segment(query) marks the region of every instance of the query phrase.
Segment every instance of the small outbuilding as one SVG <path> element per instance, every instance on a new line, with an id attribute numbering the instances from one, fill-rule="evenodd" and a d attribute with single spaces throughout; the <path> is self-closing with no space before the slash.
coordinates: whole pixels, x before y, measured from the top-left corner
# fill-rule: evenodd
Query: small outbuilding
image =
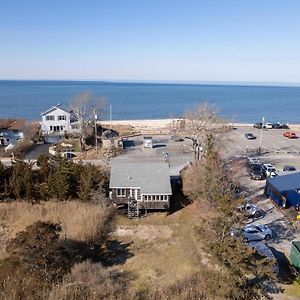
<path id="1" fill-rule="evenodd" d="M 113 203 L 118 204 L 124 204 L 129 206 L 131 202 L 134 202 L 138 210 L 168 210 L 170 205 L 170 198 L 172 194 L 171 183 L 168 164 L 164 162 L 124 162 L 119 160 L 112 163 L 111 167 L 110 184 L 110 197 Z"/>
<path id="2" fill-rule="evenodd" d="M 143 140 L 143 142 L 144 148 L 153 148 L 153 138 L 149 136 L 145 136 Z"/>
<path id="3" fill-rule="evenodd" d="M 266 181 L 265 191 L 265 195 L 269 196 L 277 205 L 282 206 L 287 208 L 293 206 L 300 206 L 300 172 L 295 173 L 269 178 Z"/>

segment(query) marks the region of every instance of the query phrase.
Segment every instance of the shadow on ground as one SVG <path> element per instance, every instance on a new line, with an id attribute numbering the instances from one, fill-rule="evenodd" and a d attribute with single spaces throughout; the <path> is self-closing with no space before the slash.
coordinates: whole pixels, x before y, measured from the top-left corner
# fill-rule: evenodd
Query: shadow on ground
<path id="1" fill-rule="evenodd" d="M 128 250 L 130 246 L 133 242 L 127 243 L 123 243 L 117 240 L 111 240 L 106 243 L 106 244 L 100 251 L 100 260 L 104 266 L 108 267 L 109 266 L 124 264 L 127 260 L 128 259 L 134 256 L 134 254 Z"/>
<path id="2" fill-rule="evenodd" d="M 153 149 L 154 147 L 155 149 L 158 148 L 166 147 L 166 144 L 157 144 L 153 145 Z"/>
<path id="3" fill-rule="evenodd" d="M 172 214 L 179 210 L 180 210 L 185 207 L 192 203 L 187 197 L 183 194 L 182 189 L 180 185 L 177 185 L 173 187 L 172 195 L 170 201 L 170 205 L 169 214 Z"/>
<path id="4" fill-rule="evenodd" d="M 285 284 L 292 284 L 296 278 L 297 274 L 295 270 L 291 265 L 284 253 L 278 250 L 273 247 L 269 246 L 276 259 L 278 264 L 279 272 L 277 276 L 279 282 Z"/>
<path id="5" fill-rule="evenodd" d="M 105 243 L 102 247 L 96 244 L 89 244 L 85 242 L 67 239 L 63 243 L 66 248 L 69 255 L 74 257 L 74 262 L 80 262 L 88 260 L 94 262 L 101 262 L 105 266 L 111 266 L 120 264 L 124 264 L 128 258 L 133 257 L 133 253 L 129 252 L 129 247 L 132 243 L 124 243 L 117 240 L 110 240 Z"/>
<path id="6" fill-rule="evenodd" d="M 279 243 L 283 241 L 284 240 L 292 240 L 295 238 L 293 229 L 285 223 L 285 221 L 284 217 L 279 219 L 278 219 L 268 224 L 265 225 L 268 225 L 270 227 L 273 233 L 273 237 L 272 242 L 277 243 Z"/>

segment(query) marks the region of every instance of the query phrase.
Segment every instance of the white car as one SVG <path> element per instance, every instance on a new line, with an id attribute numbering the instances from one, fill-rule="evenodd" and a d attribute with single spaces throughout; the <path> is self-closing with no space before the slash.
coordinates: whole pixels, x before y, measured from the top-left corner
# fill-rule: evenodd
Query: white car
<path id="1" fill-rule="evenodd" d="M 272 129 L 273 128 L 273 124 L 271 123 L 266 123 L 265 126 L 266 129 Z"/>
<path id="2" fill-rule="evenodd" d="M 266 177 L 272 177 L 270 176 L 275 177 L 277 175 L 276 172 L 276 171 L 275 167 L 271 164 L 263 164 L 263 167 L 262 168 L 264 173 Z M 275 176 L 273 175 L 276 174 Z"/>
<path id="3" fill-rule="evenodd" d="M 269 241 L 272 237 L 272 231 L 268 226 L 264 225 L 250 225 L 252 224 L 245 226 L 242 230 L 238 229 L 233 229 L 231 232 L 231 236 L 235 237 L 242 236 L 243 238 L 246 242 L 264 240 Z"/>

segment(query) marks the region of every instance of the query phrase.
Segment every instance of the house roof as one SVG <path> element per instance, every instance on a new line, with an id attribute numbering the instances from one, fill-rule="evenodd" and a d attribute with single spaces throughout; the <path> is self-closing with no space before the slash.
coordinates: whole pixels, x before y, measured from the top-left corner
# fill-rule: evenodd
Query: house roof
<path id="1" fill-rule="evenodd" d="M 41 114 L 43 116 L 57 109 L 61 110 L 69 114 L 70 114 L 70 112 L 63 108 L 59 105 L 56 105 L 52 107 L 46 111 Z"/>
<path id="2" fill-rule="evenodd" d="M 287 175 L 279 176 L 267 179 L 267 183 L 272 186 L 280 192 L 280 193 L 286 191 L 291 190 L 295 190 L 300 189 L 300 172 L 295 173 L 289 174 Z"/>
<path id="3" fill-rule="evenodd" d="M 0 119 L 0 129 L 5 129 L 18 130 L 22 130 L 26 124 L 27 121 L 24 119 Z"/>
<path id="4" fill-rule="evenodd" d="M 111 166 L 110 184 L 110 188 L 126 188 L 135 187 L 141 189 L 141 193 L 146 194 L 165 194 L 172 195 L 168 163 L 162 162 L 150 162 L 146 163 L 130 162 L 123 162 L 119 160 L 117 162 L 113 162 Z"/>

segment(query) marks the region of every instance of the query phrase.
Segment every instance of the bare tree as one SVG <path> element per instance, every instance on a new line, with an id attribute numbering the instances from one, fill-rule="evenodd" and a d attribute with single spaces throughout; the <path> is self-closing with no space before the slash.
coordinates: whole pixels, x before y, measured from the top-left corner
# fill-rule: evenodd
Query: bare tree
<path id="1" fill-rule="evenodd" d="M 185 121 L 185 126 L 181 131 L 191 139 L 193 140 L 193 147 L 196 160 L 200 159 L 205 150 L 209 134 L 214 133 L 221 130 L 221 132 L 224 127 L 224 121 L 220 118 L 218 114 L 218 110 L 215 105 L 205 102 L 199 104 L 192 110 L 186 113 L 184 117 Z"/>
<path id="2" fill-rule="evenodd" d="M 79 126 L 80 142 L 80 147 L 82 152 L 85 148 L 86 126 L 89 120 L 94 120 L 95 124 L 95 128 L 97 129 L 97 120 L 102 111 L 103 107 L 106 105 L 106 101 L 103 97 L 98 99 L 94 99 L 92 93 L 88 92 L 84 92 L 76 96 L 75 96 L 70 105 L 73 113 L 78 119 Z M 95 134 L 97 134 L 97 130 L 96 130 Z"/>

